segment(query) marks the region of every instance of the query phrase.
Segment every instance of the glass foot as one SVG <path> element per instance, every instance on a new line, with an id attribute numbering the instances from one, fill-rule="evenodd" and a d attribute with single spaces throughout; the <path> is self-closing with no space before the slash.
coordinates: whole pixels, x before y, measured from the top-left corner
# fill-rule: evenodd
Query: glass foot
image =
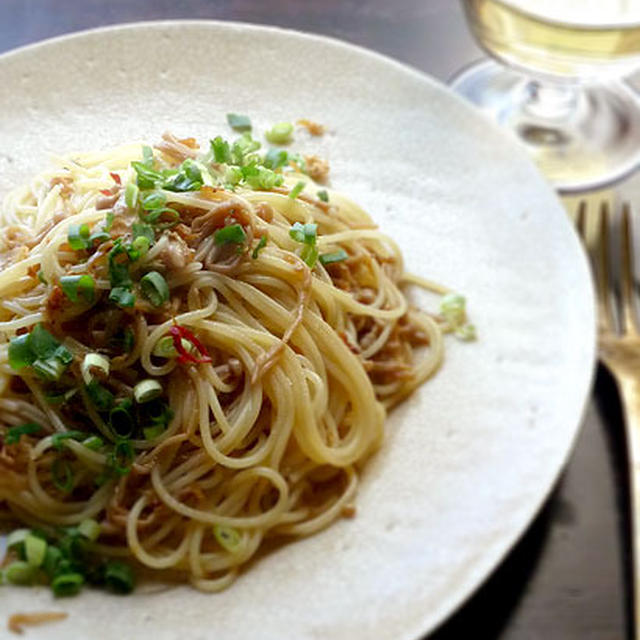
<path id="1" fill-rule="evenodd" d="M 492 61 L 488 60 L 464 69 L 451 82 L 452 89 L 469 100 L 500 125 L 512 131 L 525 146 L 544 175 L 560 192 L 575 192 L 601 188 L 623 178 L 640 166 L 640 96 L 626 83 L 619 81 L 609 81 L 598 84 L 581 84 L 530 78 Z"/>

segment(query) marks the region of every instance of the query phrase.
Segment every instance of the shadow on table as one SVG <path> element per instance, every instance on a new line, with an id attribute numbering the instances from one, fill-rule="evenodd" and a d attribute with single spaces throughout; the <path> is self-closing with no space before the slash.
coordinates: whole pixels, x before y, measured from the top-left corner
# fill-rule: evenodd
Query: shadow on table
<path id="1" fill-rule="evenodd" d="M 428 636 L 428 640 L 458 640 L 462 638 L 487 639 L 498 639 L 501 632 L 508 624 L 526 588 L 529 577 L 533 574 L 544 546 L 552 520 L 561 503 L 556 499 L 557 489 L 525 535 L 505 560 L 484 585 L 467 603 L 462 609 L 432 635 Z"/>
<path id="2" fill-rule="evenodd" d="M 467 637 L 476 640 L 498 640 L 508 635 L 509 623 L 520 616 L 516 614 L 536 570 L 540 571 L 541 559 L 550 543 L 549 536 L 554 526 L 560 524 L 572 514 L 566 514 L 567 506 L 563 497 L 563 478 L 540 513 L 522 538 L 503 562 L 471 599 L 451 618 L 434 633 L 423 640 L 460 640 Z M 594 393 L 594 406 L 601 418 L 602 438 L 614 489 L 612 494 L 618 521 L 613 523 L 612 534 L 616 534 L 623 551 L 619 557 L 623 582 L 620 586 L 621 597 L 625 598 L 626 624 L 626 636 L 631 638 L 631 569 L 629 519 L 629 495 L 626 475 L 627 463 L 625 441 L 622 426 L 622 413 L 614 382 L 606 371 L 600 367 L 597 376 Z"/>

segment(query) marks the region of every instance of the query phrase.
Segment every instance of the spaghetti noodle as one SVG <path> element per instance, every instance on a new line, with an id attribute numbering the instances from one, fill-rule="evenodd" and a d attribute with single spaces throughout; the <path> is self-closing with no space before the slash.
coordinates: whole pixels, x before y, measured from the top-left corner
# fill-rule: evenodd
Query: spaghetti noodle
<path id="1" fill-rule="evenodd" d="M 0 510 L 22 523 L 48 531 L 94 522 L 92 550 L 102 556 L 129 556 L 152 570 L 169 571 L 205 591 L 225 588 L 268 538 L 308 535 L 353 512 L 359 466 L 381 445 L 385 413 L 435 372 L 443 357 L 443 318 L 413 308 L 400 288 L 405 280 L 401 252 L 354 202 L 316 185 L 300 171 L 305 160 L 280 152 L 259 156 L 248 134 L 231 145 L 218 137 L 204 153 L 193 140 L 166 135 L 155 150 L 138 145 L 59 159 L 59 165 L 8 196 L 1 213 L 0 299 Z"/>

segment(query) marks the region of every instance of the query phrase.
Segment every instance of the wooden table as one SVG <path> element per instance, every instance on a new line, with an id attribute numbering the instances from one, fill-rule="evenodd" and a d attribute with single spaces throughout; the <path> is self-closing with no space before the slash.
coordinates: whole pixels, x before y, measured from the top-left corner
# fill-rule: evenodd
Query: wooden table
<path id="1" fill-rule="evenodd" d="M 509 640 L 620 640 L 628 631 L 628 587 L 629 545 L 626 530 L 627 509 L 623 475 L 624 449 L 620 427 L 620 408 L 611 380 L 600 370 L 577 444 L 568 466 L 552 496 L 523 539 L 473 599 L 436 633 L 430 640 L 492 639 Z M 265 0 L 0 0 L 0 52 L 61 34 L 92 27 L 141 20 L 189 18 L 232 20 L 276 25 L 329 35 L 377 50 L 424 71 L 446 82 L 455 71 L 481 55 L 468 34 L 457 0 Z M 11 101 L 11 87 L 2 87 L 2 100 Z"/>

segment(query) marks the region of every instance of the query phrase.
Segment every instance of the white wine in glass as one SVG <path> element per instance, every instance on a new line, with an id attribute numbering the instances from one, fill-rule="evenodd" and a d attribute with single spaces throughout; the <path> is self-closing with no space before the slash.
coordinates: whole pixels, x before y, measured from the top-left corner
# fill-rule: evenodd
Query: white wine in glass
<path id="1" fill-rule="evenodd" d="M 559 190 L 569 192 L 602 187 L 627 175 L 640 165 L 640 101 L 635 91 L 620 78 L 640 69 L 640 0 L 462 0 L 470 28 L 478 42 L 495 60 L 481 63 L 462 71 L 452 82 L 454 89 L 468 98 L 502 125 L 509 127 L 525 144 L 542 171 Z"/>

